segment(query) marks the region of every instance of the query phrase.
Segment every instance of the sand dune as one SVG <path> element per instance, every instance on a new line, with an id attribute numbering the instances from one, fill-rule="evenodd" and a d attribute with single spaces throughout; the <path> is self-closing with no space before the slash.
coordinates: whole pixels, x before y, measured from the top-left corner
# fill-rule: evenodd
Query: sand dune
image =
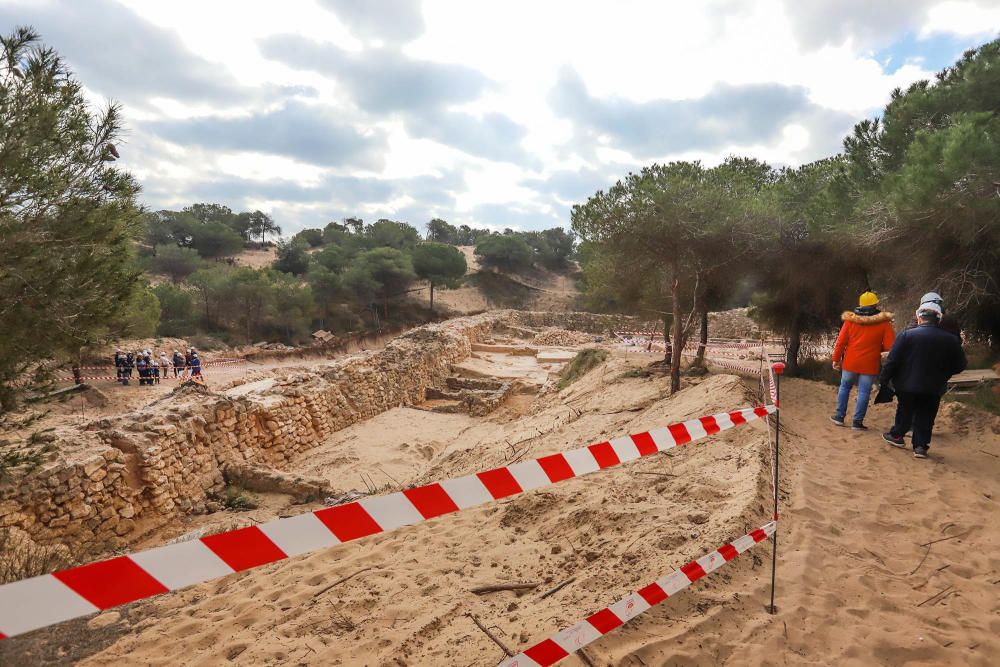
<path id="1" fill-rule="evenodd" d="M 237 575 L 53 629 L 46 637 L 24 638 L 31 662 L 80 660 L 83 665 L 496 665 L 504 655 L 465 614 L 473 613 L 513 650 L 525 648 L 770 517 L 767 430 L 758 422 L 672 452 L 472 510 Z M 791 379 L 783 385 L 783 445 L 777 615 L 767 614 L 771 545 L 767 542 L 590 646 L 589 657 L 598 665 L 890 665 L 995 664 L 1000 646 L 1000 529 L 994 520 L 1000 484 L 1000 419 L 951 404 L 945 406 L 928 462 L 883 444 L 877 428 L 891 420 L 891 407 L 876 407 L 868 417 L 873 431 L 858 434 L 829 423 L 835 388 Z M 622 378 L 623 372 L 642 361 L 616 356 L 565 391 L 512 406 L 486 419 L 400 408 L 339 432 L 301 466 L 301 473 L 327 476 L 338 488 L 360 487 L 362 473 L 385 485 L 412 485 L 502 465 L 513 456 L 530 457 L 753 402 L 748 387 L 734 376 L 714 375 L 668 399 L 662 379 Z M 501 582 L 536 582 L 538 588 L 525 592 L 470 593 L 474 586 Z M 572 576 L 576 580 L 544 601 L 539 593 Z M 563 664 L 584 664 L 574 655 Z"/>

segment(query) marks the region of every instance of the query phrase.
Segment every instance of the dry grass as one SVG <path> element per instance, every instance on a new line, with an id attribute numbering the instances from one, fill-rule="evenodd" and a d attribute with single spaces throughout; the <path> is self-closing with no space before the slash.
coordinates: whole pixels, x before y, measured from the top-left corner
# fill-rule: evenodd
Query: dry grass
<path id="1" fill-rule="evenodd" d="M 0 584 L 11 582 L 52 572 L 73 565 L 68 550 L 38 545 L 23 532 L 16 528 L 0 529 Z"/>

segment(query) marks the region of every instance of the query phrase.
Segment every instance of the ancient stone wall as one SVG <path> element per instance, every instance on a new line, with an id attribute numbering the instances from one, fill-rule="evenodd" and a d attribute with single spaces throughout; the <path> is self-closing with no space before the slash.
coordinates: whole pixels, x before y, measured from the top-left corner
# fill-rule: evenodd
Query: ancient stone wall
<path id="1" fill-rule="evenodd" d="M 68 429 L 55 432 L 57 458 L 29 474 L 0 484 L 0 527 L 18 527 L 40 545 L 65 544 L 81 557 L 120 548 L 186 514 L 206 512 L 214 494 L 225 488 L 223 471 L 234 466 L 257 466 L 279 470 L 321 443 L 331 433 L 395 407 L 421 403 L 429 386 L 440 386 L 451 373 L 451 365 L 470 356 L 472 343 L 489 337 L 495 326 L 558 327 L 603 334 L 613 329 L 638 325 L 634 319 L 579 313 L 552 313 L 496 311 L 416 328 L 389 342 L 384 349 L 317 363 L 317 370 L 287 375 L 260 392 L 217 394 L 186 387 L 136 413 L 95 421 L 82 432 Z M 510 389 L 476 406 L 476 413 L 492 411 Z"/>
<path id="2" fill-rule="evenodd" d="M 38 544 L 65 543 L 80 555 L 117 549 L 184 514 L 205 512 L 213 494 L 224 488 L 223 470 L 237 463 L 281 469 L 338 430 L 395 407 L 422 402 L 426 388 L 442 382 L 451 372 L 451 364 L 469 356 L 472 343 L 488 334 L 496 323 L 511 318 L 511 312 L 493 312 L 414 329 L 390 342 L 384 349 L 325 362 L 312 372 L 289 375 L 262 393 L 232 396 L 209 394 L 186 388 L 133 414 L 93 422 L 84 433 L 56 431 L 58 459 L 23 477 L 0 484 L 0 528 L 14 526 L 27 532 Z"/>

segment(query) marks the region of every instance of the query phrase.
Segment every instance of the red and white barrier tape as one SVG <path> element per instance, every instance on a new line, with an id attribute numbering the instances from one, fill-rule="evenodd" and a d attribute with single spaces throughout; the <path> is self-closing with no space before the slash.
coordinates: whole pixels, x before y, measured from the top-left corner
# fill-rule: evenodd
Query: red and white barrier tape
<path id="1" fill-rule="evenodd" d="M 546 667 L 553 664 L 602 637 L 661 602 L 683 590 L 699 579 L 707 575 L 774 534 L 777 522 L 771 521 L 763 526 L 680 568 L 564 630 L 501 663 L 500 667 Z"/>
<path id="2" fill-rule="evenodd" d="M 769 378 L 768 382 L 769 386 L 769 392 L 772 405 L 778 406 L 777 386 L 773 368 L 773 364 L 768 364 L 768 368 Z"/>
<path id="3" fill-rule="evenodd" d="M 749 349 L 760 348 L 764 346 L 764 342 L 727 341 L 717 340 L 709 340 L 705 349 L 719 350 L 736 349 Z M 624 332 L 620 331 L 613 333 L 620 338 L 627 339 L 641 338 L 648 342 L 649 338 L 654 335 L 658 338 L 662 338 L 662 334 L 652 334 L 641 332 Z M 692 349 L 696 349 L 700 346 L 700 342 L 696 341 L 688 341 L 685 345 L 685 350 Z"/>
<path id="4" fill-rule="evenodd" d="M 217 366 L 246 364 L 245 359 L 222 359 L 201 363 L 202 368 Z M 105 370 L 112 371 L 118 368 L 114 366 L 98 366 L 96 367 L 79 367 L 79 370 Z M 72 378 L 72 374 L 68 374 L 64 372 L 58 376 Z M 171 364 L 158 367 L 172 369 L 176 366 Z M 193 366 L 178 366 L 175 368 L 184 369 L 189 369 Z M 106 376 L 93 376 L 96 377 L 108 377 Z"/>
<path id="5" fill-rule="evenodd" d="M 698 418 L 540 458 L 382 496 L 377 496 L 296 516 L 122 556 L 0 586 L 0 639 L 60 622 L 327 547 L 420 522 L 605 469 L 689 443 L 774 413 L 774 406 L 760 406 Z"/>
<path id="6" fill-rule="evenodd" d="M 759 341 L 754 342 L 734 341 L 716 341 L 708 340 L 707 347 L 711 349 L 751 349 L 764 347 L 764 343 Z M 701 344 L 698 342 L 689 342 L 686 347 L 697 347 Z"/>
<path id="7" fill-rule="evenodd" d="M 730 361 L 713 357 L 706 357 L 705 362 L 709 364 L 735 371 L 739 373 L 757 376 L 759 376 L 761 372 L 759 368 L 754 368 L 750 366 L 741 364 L 734 363 Z M 689 352 L 684 354 L 691 356 Z"/>
<path id="8" fill-rule="evenodd" d="M 171 375 L 149 376 L 142 377 L 134 372 L 132 376 L 124 376 L 131 381 L 146 380 L 175 381 L 183 381 L 191 377 L 188 375 L 181 375 L 175 376 Z M 111 380 L 118 381 L 123 378 L 112 375 L 110 376 L 81 376 L 79 380 Z M 65 380 L 76 380 L 72 375 L 58 378 Z"/>
<path id="9" fill-rule="evenodd" d="M 234 361 L 212 362 L 202 364 L 200 368 L 223 366 L 238 365 L 246 362 L 239 360 Z M 171 371 L 176 368 L 182 371 L 192 370 L 195 366 L 178 366 L 168 365 L 156 367 L 162 370 Z M 81 379 L 117 379 L 117 376 L 111 375 L 105 376 L 81 376 Z M 64 379 L 74 379 L 73 373 L 67 373 L 63 372 L 56 375 L 57 378 Z M 89 367 L 98 370 L 105 369 L 114 371 L 117 367 L 109 367 Z M 138 369 L 135 367 L 132 368 L 133 373 L 137 373 Z M 88 367 L 80 367 L 83 370 Z M 165 377 L 165 375 L 161 375 L 161 379 Z"/>

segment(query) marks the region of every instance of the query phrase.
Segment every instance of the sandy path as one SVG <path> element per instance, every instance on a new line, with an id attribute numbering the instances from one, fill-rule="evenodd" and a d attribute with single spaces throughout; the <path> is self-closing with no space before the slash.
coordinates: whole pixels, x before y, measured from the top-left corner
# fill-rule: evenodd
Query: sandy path
<path id="1" fill-rule="evenodd" d="M 1000 483 L 1000 419 L 948 406 L 943 411 L 929 461 L 914 461 L 910 452 L 892 449 L 879 438 L 891 420 L 894 408 L 881 406 L 868 413 L 869 433 L 858 433 L 833 426 L 828 419 L 835 400 L 835 388 L 793 379 L 784 383 L 782 419 L 792 433 L 785 441 L 788 463 L 779 557 L 778 615 L 771 617 L 763 611 L 769 589 L 766 577 L 729 594 L 742 598 L 718 618 L 686 623 L 669 662 L 647 664 L 705 664 L 714 663 L 785 665 L 994 665 L 1000 652 L 1000 528 L 996 521 Z M 952 591 L 938 599 L 924 602 L 944 589 Z M 927 547 L 919 545 L 951 537 Z M 637 664 L 624 659 L 615 664 Z"/>

